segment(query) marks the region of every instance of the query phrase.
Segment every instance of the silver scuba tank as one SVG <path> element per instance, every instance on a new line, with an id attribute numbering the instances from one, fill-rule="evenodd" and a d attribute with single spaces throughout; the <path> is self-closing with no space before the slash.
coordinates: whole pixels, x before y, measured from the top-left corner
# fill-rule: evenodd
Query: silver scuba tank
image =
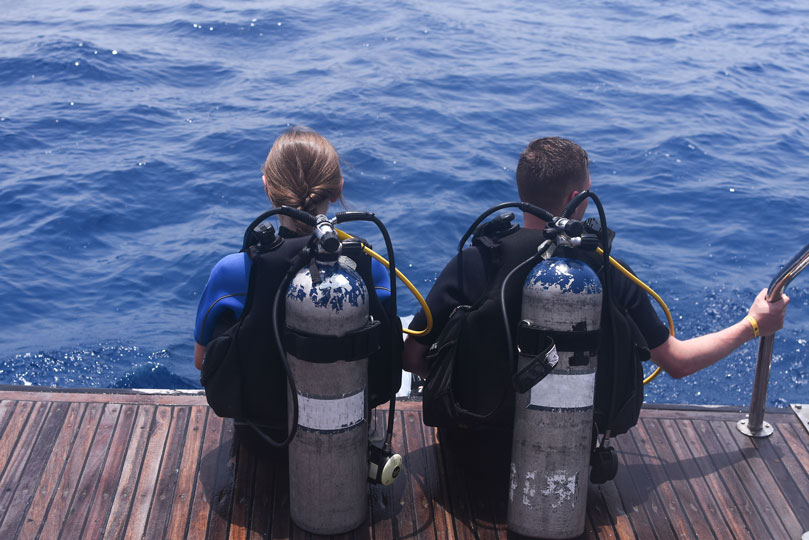
<path id="1" fill-rule="evenodd" d="M 552 257 L 537 264 L 527 277 L 523 289 L 520 335 L 552 337 L 556 345 L 556 354 L 550 347 L 527 347 L 530 340 L 518 337 L 520 348 L 517 371 L 528 370 L 538 355 L 558 355 L 558 363 L 553 371 L 532 386 L 516 393 L 508 508 L 508 526 L 511 531 L 527 536 L 549 538 L 570 538 L 582 534 L 584 529 L 593 421 L 593 405 L 598 335 L 601 317 L 602 287 L 597 274 L 582 261 Z M 535 337 L 534 344 L 541 342 Z"/>
<path id="2" fill-rule="evenodd" d="M 301 359 L 288 352 L 287 357 L 291 372 L 297 385 L 297 396 L 289 395 L 290 424 L 293 398 L 298 402 L 298 432 L 289 446 L 290 512 L 292 520 L 303 529 L 313 533 L 327 535 L 348 532 L 365 522 L 367 511 L 368 439 L 367 400 L 368 358 L 345 360 L 334 358 L 339 355 L 324 351 L 313 358 Z M 362 278 L 348 265 L 349 259 L 332 254 L 318 256 L 291 279 L 286 298 L 286 325 L 289 330 L 320 336 L 339 337 L 360 330 L 369 324 L 369 294 Z"/>

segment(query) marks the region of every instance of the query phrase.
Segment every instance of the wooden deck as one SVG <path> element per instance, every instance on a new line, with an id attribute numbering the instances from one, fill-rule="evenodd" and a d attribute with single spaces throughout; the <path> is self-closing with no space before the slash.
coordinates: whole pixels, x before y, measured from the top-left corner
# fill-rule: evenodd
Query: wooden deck
<path id="1" fill-rule="evenodd" d="M 215 417 L 200 394 L 85 393 L 7 388 L 0 391 L 0 538 L 109 538 L 311 538 L 289 521 L 286 468 L 282 459 L 253 451 L 237 437 L 232 422 Z M 792 410 L 768 411 L 767 419 L 776 429 L 770 439 L 750 440 L 735 430 L 740 413 L 726 409 L 645 408 L 639 426 L 615 440 L 621 464 L 616 481 L 590 488 L 585 538 L 763 538 L 796 539 L 809 529 L 809 435 Z M 423 427 L 419 402 L 405 402 L 398 405 L 395 446 L 405 459 L 405 473 L 394 486 L 369 488 L 369 524 L 342 538 L 506 539 L 505 500 L 499 490 L 479 491 L 472 484 L 479 475 L 463 474 L 433 429 Z"/>

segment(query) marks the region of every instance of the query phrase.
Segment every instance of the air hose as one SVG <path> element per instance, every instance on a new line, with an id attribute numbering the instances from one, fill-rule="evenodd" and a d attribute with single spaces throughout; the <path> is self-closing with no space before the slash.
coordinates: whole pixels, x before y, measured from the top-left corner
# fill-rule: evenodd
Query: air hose
<path id="1" fill-rule="evenodd" d="M 598 210 L 604 237 L 602 243 L 608 248 L 606 253 L 600 246 L 596 248 L 598 253 L 608 259 L 609 263 L 656 300 L 666 315 L 670 335 L 675 336 L 673 320 L 670 312 L 667 306 L 660 296 L 653 290 L 630 272 L 614 259 L 609 253 L 610 246 L 606 241 L 606 224 L 602 206 L 599 199 L 591 192 L 587 190 L 580 193 L 570 201 L 562 213 L 562 217 L 568 217 L 583 200 L 589 197 L 593 199 L 596 204 Z M 643 380 L 644 385 L 650 382 L 659 375 L 662 370 L 658 365 L 652 373 Z"/>
<path id="2" fill-rule="evenodd" d="M 426 317 L 426 325 L 425 329 L 416 331 L 408 329 L 403 329 L 404 333 L 415 336 L 427 335 L 431 330 L 433 325 L 433 321 L 431 312 L 425 300 L 418 290 L 408 279 L 408 278 L 396 268 L 395 273 L 396 277 L 408 288 L 419 303 Z M 389 262 L 383 257 L 368 247 L 367 245 L 363 244 L 363 248 L 364 252 L 381 263 L 387 268 L 390 268 Z M 344 240 L 348 238 L 356 238 L 343 230 L 336 229 L 339 239 Z"/>
<path id="3" fill-rule="evenodd" d="M 674 324 L 671 314 L 666 304 L 663 300 L 656 292 L 630 272 L 611 256 L 609 256 L 609 261 L 611 265 L 617 269 L 628 278 L 655 299 L 661 307 L 666 316 L 670 335 L 675 336 Z M 658 365 L 652 373 L 643 380 L 644 385 L 650 382 L 659 375 L 662 370 Z M 598 246 L 597 252 L 603 255 L 603 250 Z"/>

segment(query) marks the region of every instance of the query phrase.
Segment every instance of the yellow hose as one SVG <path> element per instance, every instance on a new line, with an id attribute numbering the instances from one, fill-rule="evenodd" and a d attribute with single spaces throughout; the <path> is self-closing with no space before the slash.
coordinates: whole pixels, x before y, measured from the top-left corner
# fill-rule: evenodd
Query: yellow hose
<path id="1" fill-rule="evenodd" d="M 613 258 L 610 255 L 609 262 L 623 274 L 654 298 L 662 308 L 666 316 L 670 335 L 675 336 L 673 319 L 667 306 L 660 296 L 653 290 L 625 268 Z M 643 380 L 644 385 L 647 384 L 660 374 L 661 368 L 658 366 L 655 371 Z M 603 256 L 603 251 L 599 246 L 596 251 Z"/>
<path id="2" fill-rule="evenodd" d="M 396 276 L 412 293 L 419 303 L 426 316 L 426 329 L 416 331 L 408 329 L 403 329 L 404 333 L 415 336 L 425 335 L 431 331 L 433 324 L 432 315 L 426 302 L 415 286 L 397 268 L 395 272 Z M 389 262 L 383 257 L 364 244 L 363 245 L 364 252 L 381 263 L 387 268 L 389 268 Z M 348 238 L 355 238 L 342 230 L 336 229 L 339 239 L 344 240 Z"/>

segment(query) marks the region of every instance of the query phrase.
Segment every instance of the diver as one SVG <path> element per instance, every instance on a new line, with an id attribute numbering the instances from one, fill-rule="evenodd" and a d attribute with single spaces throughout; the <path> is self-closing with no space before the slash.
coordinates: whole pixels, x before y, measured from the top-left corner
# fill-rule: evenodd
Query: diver
<path id="1" fill-rule="evenodd" d="M 210 405 L 219 416 L 236 419 L 239 427 L 245 422 L 264 434 L 267 442 L 283 440 L 287 431 L 287 376 L 272 329 L 277 318 L 273 310 L 273 300 L 294 258 L 303 251 L 312 235 L 312 226 L 283 213 L 279 215 L 280 227 L 276 234 L 273 226 L 255 222 L 248 226 L 242 251 L 225 256 L 214 266 L 201 297 L 196 317 L 194 365 L 201 370 L 201 381 Z M 324 214 L 332 203 L 342 199 L 343 178 L 337 152 L 325 138 L 309 128 L 293 127 L 275 139 L 262 169 L 262 180 L 266 194 L 275 208 L 290 207 L 312 216 Z M 401 325 L 390 299 L 390 275 L 382 264 L 366 255 L 358 242 L 351 251 L 349 243 L 343 242 L 343 256 L 349 257 L 368 288 L 371 316 L 382 325 L 382 343 L 369 364 L 368 406 L 374 407 L 389 400 L 398 388 L 392 388 L 401 377 Z"/>
<path id="2" fill-rule="evenodd" d="M 408 336 L 404 344 L 403 363 L 405 369 L 429 380 L 433 366 L 428 361 L 447 323 L 460 309 L 489 309 L 490 313 L 475 318 L 477 326 L 465 328 L 457 345 L 459 353 L 452 375 L 452 389 L 458 402 L 477 414 L 466 417 L 455 414 L 434 414 L 425 394 L 424 421 L 442 428 L 443 438 L 466 452 L 473 447 L 496 454 L 481 458 L 484 463 L 498 463 L 507 468 L 513 413 L 513 392 L 510 388 L 511 366 L 504 366 L 506 342 L 503 318 L 495 302 L 487 302 L 498 276 L 502 276 L 504 262 L 514 267 L 534 254 L 542 240 L 546 221 L 530 213 L 524 213 L 524 228 L 514 227 L 476 241 L 449 262 L 438 277 L 426 300 L 434 320 L 431 333 L 421 336 Z M 719 331 L 685 340 L 675 338 L 660 320 L 643 290 L 618 272 L 611 272 L 610 287 L 614 304 L 631 319 L 633 345 L 646 351 L 638 353 L 639 361 L 648 358 L 674 378 L 684 377 L 717 362 L 750 339 L 773 334 L 782 327 L 789 297 L 769 304 L 766 300 L 766 288 L 757 295 L 747 313 L 736 323 Z M 557 217 L 576 196 L 591 188 L 588 154 L 577 144 L 564 138 L 550 137 L 533 140 L 521 154 L 516 171 L 516 180 L 520 200 L 542 208 Z M 521 289 L 519 284 L 507 290 L 506 305 L 510 306 L 509 326 L 517 328 Z M 587 206 L 587 198 L 568 216 L 581 221 Z M 412 320 L 411 329 L 425 326 L 425 314 L 421 311 Z M 643 395 L 641 386 L 634 419 L 629 415 L 631 426 L 636 421 Z M 503 441 L 502 451 L 497 451 L 491 441 Z M 512 399 L 502 399 L 510 390 Z"/>
<path id="3" fill-rule="evenodd" d="M 277 137 L 262 168 L 262 180 L 265 192 L 274 207 L 287 206 L 303 210 L 313 215 L 325 214 L 331 203 L 342 200 L 343 177 L 341 173 L 338 154 L 329 141 L 314 131 L 304 127 L 294 127 Z M 247 293 L 252 261 L 246 251 L 227 255 L 216 264 L 203 291 L 197 311 L 194 332 L 195 347 L 194 354 L 194 365 L 201 370 L 208 343 L 237 321 L 242 313 Z M 281 225 L 278 235 L 283 238 L 293 238 L 311 234 L 312 228 L 293 218 L 281 214 L 279 218 Z M 379 262 L 372 261 L 374 285 L 381 302 L 389 296 L 390 286 L 388 272 Z"/>

